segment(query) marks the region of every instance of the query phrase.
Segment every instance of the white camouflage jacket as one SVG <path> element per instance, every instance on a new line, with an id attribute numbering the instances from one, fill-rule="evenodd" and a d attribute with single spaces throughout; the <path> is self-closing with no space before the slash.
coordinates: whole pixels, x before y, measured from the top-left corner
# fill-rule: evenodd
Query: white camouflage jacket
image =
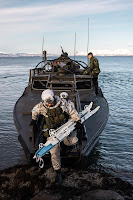
<path id="1" fill-rule="evenodd" d="M 65 99 L 61 99 L 57 96 L 55 96 L 56 102 L 57 102 L 55 106 L 51 107 L 47 107 L 50 109 L 53 109 L 59 106 L 59 104 L 62 109 L 64 113 L 65 112 L 75 121 L 81 120 L 80 119 L 80 118 L 77 111 L 74 106 L 74 104 L 70 101 L 66 101 Z M 32 114 L 32 118 L 33 120 L 37 120 L 37 116 L 40 114 L 45 115 L 43 116 L 48 117 L 47 113 L 47 109 L 45 105 L 45 108 L 42 102 L 40 102 L 40 103 L 33 107 Z"/>

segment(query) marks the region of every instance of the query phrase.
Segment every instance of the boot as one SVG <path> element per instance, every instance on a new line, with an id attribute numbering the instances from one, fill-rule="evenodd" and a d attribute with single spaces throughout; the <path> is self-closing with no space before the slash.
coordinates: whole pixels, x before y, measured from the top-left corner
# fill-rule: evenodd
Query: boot
<path id="1" fill-rule="evenodd" d="M 61 171 L 61 169 L 57 170 L 55 170 L 56 174 L 55 184 L 57 185 L 57 186 L 61 184 L 62 180 Z"/>

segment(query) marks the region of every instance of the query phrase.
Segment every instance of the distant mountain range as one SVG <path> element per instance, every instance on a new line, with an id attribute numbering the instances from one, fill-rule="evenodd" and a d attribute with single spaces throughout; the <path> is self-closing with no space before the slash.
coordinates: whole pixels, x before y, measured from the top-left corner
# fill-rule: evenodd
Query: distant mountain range
<path id="1" fill-rule="evenodd" d="M 25 53 L 19 53 L 13 54 L 9 53 L 11 54 L 5 53 L 0 53 L 0 57 L 42 57 L 42 55 L 41 54 L 37 54 L 29 53 L 31 54 Z M 97 54 L 99 53 L 95 54 L 95 56 L 133 56 L 133 55 L 127 54 Z M 61 55 L 53 54 L 47 54 L 47 56 L 57 57 Z M 80 55 L 80 54 L 76 54 L 76 56 L 85 56 L 87 56 L 82 54 Z"/>
<path id="2" fill-rule="evenodd" d="M 36 56 L 37 58 L 37 56 L 41 57 L 43 55 L 39 54 L 35 54 L 21 53 L 12 54 L 10 53 L 11 54 L 5 53 L 0 53 L 0 57 L 28 57 L 33 56 L 31 57 Z"/>
<path id="3" fill-rule="evenodd" d="M 18 53 L 14 54 L 10 53 L 11 54 L 5 53 L 0 52 L 0 57 L 42 57 L 42 54 L 38 54 L 28 53 L 30 54 L 26 53 Z M 53 57 L 58 56 L 60 55 L 52 54 L 47 54 L 47 56 L 55 56 Z"/>

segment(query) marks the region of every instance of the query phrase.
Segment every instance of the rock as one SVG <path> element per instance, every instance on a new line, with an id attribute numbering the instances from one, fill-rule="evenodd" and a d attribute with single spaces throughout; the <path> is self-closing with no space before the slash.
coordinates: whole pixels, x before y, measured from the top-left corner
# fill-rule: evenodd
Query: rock
<path id="1" fill-rule="evenodd" d="M 82 195 L 81 194 L 81 199 L 84 200 L 124 200 L 124 198 L 116 192 L 115 192 L 111 190 L 92 190 L 88 192 L 87 192 Z"/>
<path id="2" fill-rule="evenodd" d="M 46 191 L 42 191 L 33 198 L 30 200 L 44 200 L 42 199 L 49 200 L 59 200 L 61 196 L 58 194 L 49 194 L 51 193 Z"/>
<path id="3" fill-rule="evenodd" d="M 89 200 L 105 200 L 103 199 L 110 200 L 133 200 L 133 186 L 129 183 L 104 172 L 100 172 L 96 170 L 82 170 L 74 168 L 75 169 L 69 168 L 62 168 L 62 183 L 60 187 L 55 187 L 55 173 L 53 169 L 47 165 L 43 170 L 35 166 L 30 165 L 26 165 L 22 166 L 20 165 L 1 171 L 0 172 L 0 199 L 5 200 L 9 200 L 13 199 L 20 200 L 40 200 L 44 199 L 51 200 L 61 200 L 59 199 L 68 200 L 84 200 L 82 199 Z"/>

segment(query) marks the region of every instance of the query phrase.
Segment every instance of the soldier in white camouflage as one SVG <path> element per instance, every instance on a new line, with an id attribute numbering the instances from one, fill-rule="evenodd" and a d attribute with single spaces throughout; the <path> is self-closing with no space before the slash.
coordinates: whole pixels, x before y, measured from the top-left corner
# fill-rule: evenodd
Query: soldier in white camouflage
<path id="1" fill-rule="evenodd" d="M 83 125 L 80 122 L 80 118 L 74 106 L 74 104 L 70 103 L 64 99 L 57 96 L 55 96 L 53 91 L 49 89 L 43 91 L 41 96 L 42 100 L 42 102 L 41 102 L 34 107 L 32 111 L 32 120 L 30 124 L 31 125 L 35 125 L 36 123 L 37 118 L 39 114 L 43 115 L 45 118 L 45 122 L 43 128 L 43 137 L 47 137 L 47 141 L 49 138 L 49 130 L 51 129 L 55 129 L 59 127 L 65 123 L 68 118 L 67 119 L 66 115 L 71 117 L 73 120 L 77 122 L 77 128 Z M 59 144 L 54 147 L 54 148 L 50 150 L 51 155 L 51 159 L 53 167 L 56 172 L 57 176 L 56 177 L 56 183 L 60 184 L 61 182 L 61 167 L 60 150 L 60 146 Z M 77 133 L 75 130 L 74 132 L 64 139 L 64 141 L 63 141 L 65 145 L 70 146 L 74 145 L 77 143 L 78 139 L 76 135 Z"/>

